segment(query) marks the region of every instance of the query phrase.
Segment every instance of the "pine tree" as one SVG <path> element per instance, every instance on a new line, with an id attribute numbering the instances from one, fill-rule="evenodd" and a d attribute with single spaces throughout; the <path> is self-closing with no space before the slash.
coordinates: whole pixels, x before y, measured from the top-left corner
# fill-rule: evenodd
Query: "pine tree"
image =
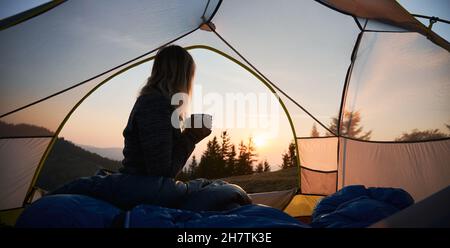
<path id="1" fill-rule="evenodd" d="M 295 145 L 294 141 L 291 141 L 289 144 L 287 152 L 282 154 L 282 160 L 281 169 L 286 169 L 288 168 L 297 166 L 296 148 Z"/>
<path id="2" fill-rule="evenodd" d="M 236 145 L 232 144 L 228 154 L 225 162 L 226 168 L 226 176 L 231 176 L 236 174 L 236 155 L 237 155 L 235 146 Z"/>
<path id="3" fill-rule="evenodd" d="M 249 165 L 253 170 L 253 163 L 257 161 L 256 156 L 257 158 L 257 154 L 255 152 L 256 150 L 254 142 L 252 137 L 249 137 L 247 146 L 248 160 Z"/>
<path id="4" fill-rule="evenodd" d="M 271 170 L 270 166 L 267 161 L 267 160 L 264 161 L 263 172 L 270 172 Z"/>
<path id="5" fill-rule="evenodd" d="M 264 170 L 263 163 L 261 162 L 259 162 L 256 168 L 255 172 L 258 173 L 262 173 Z"/>
<path id="6" fill-rule="evenodd" d="M 418 141 L 422 140 L 423 141 L 427 140 L 438 139 L 446 138 L 449 136 L 442 132 L 438 129 L 429 129 L 425 130 L 413 129 L 412 131 L 403 133 L 402 135 L 396 138 L 395 137 L 395 141 Z"/>
<path id="7" fill-rule="evenodd" d="M 196 157 L 197 156 L 193 155 L 191 162 L 189 165 L 188 170 L 188 174 L 190 179 L 193 179 L 197 177 L 196 174 L 197 174 L 198 164 L 196 158 Z"/>
<path id="8" fill-rule="evenodd" d="M 221 155 L 223 160 L 226 161 L 229 155 L 230 150 L 231 146 L 230 137 L 226 130 L 221 133 L 221 153 Z"/>
<path id="9" fill-rule="evenodd" d="M 320 135 L 320 134 L 317 129 L 316 123 L 314 123 L 312 127 L 311 134 L 310 136 L 313 137 L 319 137 Z"/>
<path id="10" fill-rule="evenodd" d="M 235 166 L 234 175 L 244 175 L 246 170 L 246 149 L 247 149 L 243 141 L 241 139 L 241 141 L 238 148 L 239 152 Z"/>
<path id="11" fill-rule="evenodd" d="M 342 121 L 340 128 L 340 135 L 342 135 L 354 138 L 365 140 L 370 140 L 372 132 L 371 130 L 364 133 L 364 127 L 360 125 L 362 118 L 359 111 L 345 111 L 343 116 Z M 334 117 L 330 123 L 329 128 L 334 134 L 328 132 L 328 135 L 333 135 L 338 133 L 339 117 Z"/>
<path id="12" fill-rule="evenodd" d="M 223 162 L 221 155 L 221 149 L 216 136 L 214 136 L 212 140 L 208 141 L 207 148 L 204 152 L 201 158 L 198 168 L 198 176 L 210 179 L 223 177 L 224 173 L 224 169 Z"/>
<path id="13" fill-rule="evenodd" d="M 236 154 L 235 149 L 234 151 L 230 150 L 233 148 L 234 150 L 234 146 L 230 141 L 230 137 L 227 131 L 223 131 L 221 134 L 221 156 L 222 160 L 221 165 L 222 166 L 221 171 L 223 171 L 223 175 L 224 177 L 232 175 L 234 166 L 234 161 Z"/>
<path id="14" fill-rule="evenodd" d="M 289 150 L 289 167 L 295 167 L 297 164 L 296 147 L 294 142 L 291 142 L 289 145 L 288 152 Z"/>
<path id="15" fill-rule="evenodd" d="M 239 154 L 237 160 L 236 166 L 235 175 L 241 175 L 252 174 L 253 172 L 253 164 L 256 160 L 255 148 L 253 142 L 252 138 L 250 137 L 246 146 L 243 141 L 240 142 L 239 147 Z"/>
<path id="16" fill-rule="evenodd" d="M 282 168 L 280 169 L 285 169 L 289 168 L 290 161 L 289 154 L 287 153 L 283 153 L 282 156 L 282 163 L 280 167 Z"/>

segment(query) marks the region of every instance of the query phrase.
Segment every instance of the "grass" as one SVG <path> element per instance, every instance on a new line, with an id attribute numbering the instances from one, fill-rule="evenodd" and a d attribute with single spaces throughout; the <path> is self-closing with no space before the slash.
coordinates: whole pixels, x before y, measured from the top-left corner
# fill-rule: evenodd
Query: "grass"
<path id="1" fill-rule="evenodd" d="M 240 186 L 248 193 L 253 193 L 275 191 L 292 189 L 293 188 L 298 187 L 298 172 L 297 168 L 290 168 L 286 169 L 272 172 L 257 173 L 249 175 L 237 176 L 230 177 L 220 179 L 231 183 L 236 184 Z"/>

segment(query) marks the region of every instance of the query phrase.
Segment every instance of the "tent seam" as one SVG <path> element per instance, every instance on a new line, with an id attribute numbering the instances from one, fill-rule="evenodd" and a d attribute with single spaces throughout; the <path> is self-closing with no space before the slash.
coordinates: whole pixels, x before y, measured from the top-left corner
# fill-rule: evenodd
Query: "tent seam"
<path id="1" fill-rule="evenodd" d="M 326 171 L 313 169 L 306 166 L 300 166 L 301 169 L 303 169 L 315 172 L 322 173 L 337 173 L 337 170 Z"/>
<path id="2" fill-rule="evenodd" d="M 12 16 L 10 16 L 4 19 L 0 20 L 0 31 L 2 31 L 29 20 L 40 15 L 45 13 L 65 2 L 68 0 L 52 0 L 52 1 L 45 3 L 42 4 L 31 9 L 23 11 Z"/>

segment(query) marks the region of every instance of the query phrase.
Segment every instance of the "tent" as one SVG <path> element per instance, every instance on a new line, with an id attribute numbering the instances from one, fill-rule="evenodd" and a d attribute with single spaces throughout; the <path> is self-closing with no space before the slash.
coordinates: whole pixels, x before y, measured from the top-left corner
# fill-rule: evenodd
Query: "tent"
<path id="1" fill-rule="evenodd" d="M 2 20 L 0 34 L 2 61 L 0 68 L 0 122 L 7 123 L 0 130 L 0 205 L 2 222 L 11 224 L 24 207 L 39 197 L 39 190 L 35 185 L 43 165 L 65 123 L 83 101 L 93 92 L 115 76 L 139 64 L 152 59 L 159 47 L 176 42 L 190 49 L 204 49 L 222 55 L 243 67 L 265 84 L 272 93 L 276 95 L 288 118 L 296 147 L 299 183 L 297 191 L 274 192 L 255 196 L 261 202 L 284 202 L 282 208 L 293 216 L 307 216 L 319 199 L 347 185 L 358 184 L 369 186 L 403 188 L 419 201 L 450 185 L 450 44 L 431 30 L 433 23 L 447 21 L 430 17 L 430 26 L 426 27 L 394 0 L 372 1 L 368 0 L 268 1 L 175 0 L 163 1 L 82 1 L 53 1 Z M 314 123 L 319 129 L 319 134 L 313 136 L 307 131 Z M 45 127 L 34 131 L 24 130 L 23 124 Z M 335 126 L 325 124 L 334 118 Z M 313 99 L 320 99 L 324 102 L 318 105 Z"/>

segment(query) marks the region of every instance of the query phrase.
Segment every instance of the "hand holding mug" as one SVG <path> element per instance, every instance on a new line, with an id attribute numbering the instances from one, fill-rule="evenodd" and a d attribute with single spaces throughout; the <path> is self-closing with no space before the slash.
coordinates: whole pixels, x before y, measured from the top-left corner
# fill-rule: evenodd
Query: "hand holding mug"
<path id="1" fill-rule="evenodd" d="M 183 132 L 187 134 L 194 142 L 194 143 L 198 143 L 199 142 L 206 137 L 211 134 L 212 130 L 212 116 L 208 114 L 193 114 L 188 118 L 186 119 L 185 124 L 185 128 Z"/>

